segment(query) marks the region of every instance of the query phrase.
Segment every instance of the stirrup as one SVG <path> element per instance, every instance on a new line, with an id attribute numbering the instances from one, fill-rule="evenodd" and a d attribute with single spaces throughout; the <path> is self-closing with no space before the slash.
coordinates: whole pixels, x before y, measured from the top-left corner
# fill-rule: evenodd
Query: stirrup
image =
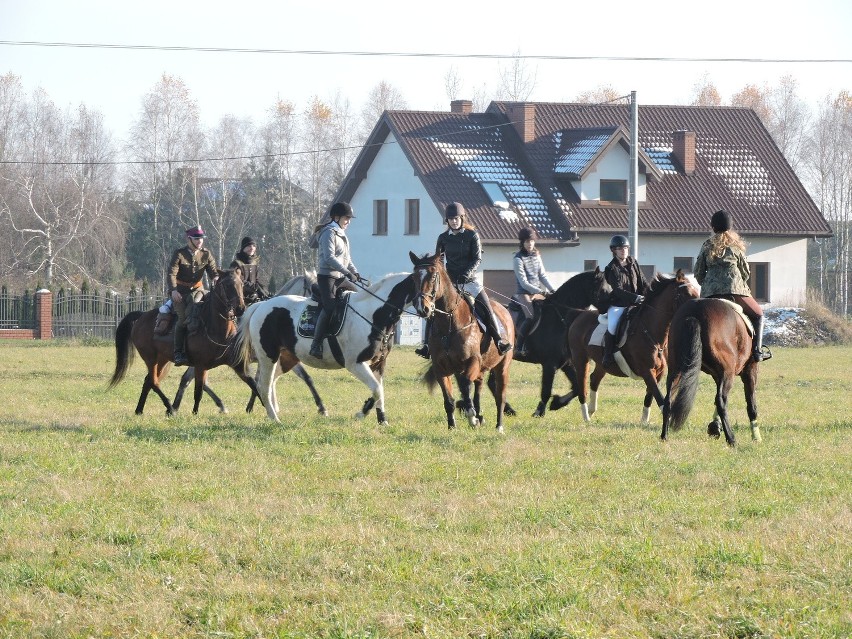
<path id="1" fill-rule="evenodd" d="M 501 339 L 496 341 L 495 344 L 498 352 L 501 356 L 506 354 L 510 350 L 512 349 L 512 344 L 506 341 Z"/>
<path id="2" fill-rule="evenodd" d="M 424 343 L 418 348 L 414 351 L 417 355 L 425 359 L 430 359 L 430 352 L 428 344 Z"/>
<path id="3" fill-rule="evenodd" d="M 764 345 L 759 349 L 755 349 L 752 354 L 752 358 L 754 362 L 759 362 L 767 360 L 772 358 L 772 354 L 768 346 Z"/>
<path id="4" fill-rule="evenodd" d="M 177 351 L 174 353 L 173 360 L 175 366 L 185 366 L 189 365 L 189 361 L 186 355 L 183 351 Z"/>
<path id="5" fill-rule="evenodd" d="M 317 344 L 312 344 L 309 352 L 310 356 L 314 357 L 318 359 L 323 359 L 323 347 L 321 343 Z"/>

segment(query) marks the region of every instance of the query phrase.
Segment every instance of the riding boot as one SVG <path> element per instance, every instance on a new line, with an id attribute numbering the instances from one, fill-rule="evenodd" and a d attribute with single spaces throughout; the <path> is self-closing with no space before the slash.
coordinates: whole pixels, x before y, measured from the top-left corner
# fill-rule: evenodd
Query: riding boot
<path id="1" fill-rule="evenodd" d="M 174 331 L 174 346 L 173 361 L 176 366 L 184 366 L 189 365 L 189 361 L 185 352 L 185 344 L 187 332 L 186 326 L 178 319 Z"/>
<path id="2" fill-rule="evenodd" d="M 616 349 L 616 337 L 608 331 L 604 335 L 604 354 L 601 363 L 603 367 L 611 366 L 615 364 L 614 354 Z"/>
<path id="3" fill-rule="evenodd" d="M 426 360 L 430 359 L 429 341 L 431 330 L 431 320 L 427 320 L 425 325 L 424 334 L 424 339 L 422 345 L 413 352 Z"/>
<path id="4" fill-rule="evenodd" d="M 316 322 L 313 341 L 310 350 L 310 355 L 318 359 L 323 359 L 323 341 L 325 338 L 326 330 L 330 319 L 329 315 L 324 308 L 321 309 Z"/>
<path id="5" fill-rule="evenodd" d="M 474 302 L 479 305 L 481 313 L 486 324 L 488 333 L 491 337 L 501 357 L 512 348 L 512 345 L 501 337 L 491 306 L 484 291 L 478 294 Z"/>
<path id="6" fill-rule="evenodd" d="M 765 325 L 765 316 L 761 316 L 757 318 L 757 322 L 754 327 L 755 333 L 753 341 L 753 352 L 752 357 L 753 361 L 758 362 L 770 359 L 773 356 L 768 348 L 763 346 L 763 340 Z"/>
<path id="7" fill-rule="evenodd" d="M 527 335 L 527 331 L 532 321 L 528 318 L 524 317 L 520 322 L 517 329 L 517 339 L 515 349 L 515 357 L 526 357 L 528 354 L 525 345 Z"/>

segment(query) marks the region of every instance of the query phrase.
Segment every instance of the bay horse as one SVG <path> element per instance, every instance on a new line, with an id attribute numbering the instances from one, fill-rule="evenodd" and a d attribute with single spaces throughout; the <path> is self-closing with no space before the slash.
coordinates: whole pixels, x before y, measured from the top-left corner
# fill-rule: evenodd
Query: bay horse
<path id="1" fill-rule="evenodd" d="M 714 420 L 708 425 L 708 435 L 719 438 L 721 427 L 728 445 L 735 446 L 735 437 L 729 421 L 727 408 L 728 396 L 736 376 L 742 378 L 752 438 L 756 443 L 761 441 L 757 417 L 756 391 L 759 367 L 752 357 L 752 338 L 748 321 L 734 304 L 722 299 L 705 298 L 685 303 L 672 319 L 668 356 L 667 393 L 663 406 L 663 422 L 661 439 L 666 440 L 669 427 L 677 431 L 684 424 L 693 406 L 701 370 L 710 374 L 716 383 L 715 410 Z"/>
<path id="2" fill-rule="evenodd" d="M 470 425 L 474 427 L 482 423 L 480 397 L 484 374 L 489 373 L 488 385 L 495 399 L 497 410 L 496 430 L 502 434 L 512 350 L 500 356 L 491 338 L 479 325 L 470 304 L 454 285 L 446 271 L 441 253 L 420 257 L 408 252 L 414 268 L 413 274 L 417 293 L 414 299 L 414 307 L 419 316 L 432 320 L 429 341 L 431 365 L 424 379 L 432 387 L 436 382 L 441 388 L 449 430 L 455 428 L 454 410 L 456 405 L 452 395 L 451 375 L 456 378 L 462 397 L 462 406 Z M 514 327 L 508 311 L 505 307 L 492 301 L 491 306 L 498 322 L 502 323 L 509 341 L 514 344 Z M 470 394 L 471 384 L 474 389 L 473 399 Z"/>
<path id="3" fill-rule="evenodd" d="M 571 322 L 577 316 L 570 311 L 577 309 L 586 309 L 594 305 L 601 313 L 606 311 L 611 288 L 599 267 L 573 276 L 537 304 L 539 309 L 535 323 L 529 332 L 526 341 L 526 355 L 513 354 L 513 358 L 517 361 L 541 365 L 542 371 L 539 403 L 533 414 L 534 417 L 543 417 L 547 409 L 547 402 L 550 398 L 550 410 L 556 410 L 563 407 L 573 398 L 573 394 L 551 396 L 556 371 L 561 370 L 569 380 L 573 392 L 577 386 L 577 377 L 572 365 L 566 335 Z"/>
<path id="4" fill-rule="evenodd" d="M 329 337 L 323 359 L 314 358 L 309 352 L 313 338 L 312 332 L 300 330 L 301 320 L 316 311 L 317 301 L 296 295 L 277 296 L 250 306 L 243 317 L 236 339 L 238 359 L 245 369 L 254 357 L 258 362 L 258 387 L 260 396 L 271 419 L 279 421 L 275 377 L 288 371 L 301 362 L 313 368 L 332 369 L 345 368 L 370 388 L 372 394 L 355 417 L 364 418 L 374 406 L 379 425 L 387 425 L 384 401 L 383 377 L 388 355 L 391 349 L 396 325 L 403 311 L 416 295 L 411 273 L 389 274 L 370 286 L 356 285 L 362 289 L 344 295 L 345 316 L 336 335 Z"/>
<path id="5" fill-rule="evenodd" d="M 616 363 L 608 367 L 602 366 L 603 348 L 599 341 L 591 342 L 594 331 L 605 329 L 605 325 L 600 324 L 598 311 L 577 311 L 577 316 L 570 325 L 567 336 L 572 362 L 578 376 L 578 390 L 576 394 L 579 400 L 584 421 L 589 422 L 597 407 L 598 389 L 602 380 L 607 373 L 621 377 L 641 378 L 646 384 L 642 422 L 648 424 L 652 399 L 662 408 L 664 400 L 658 385 L 665 369 L 667 344 L 670 323 L 677 309 L 684 303 L 699 296 L 698 291 L 679 268 L 674 277 L 659 274 L 653 279 L 643 302 L 636 306 L 634 311 L 621 320 L 628 322 L 624 344 L 616 355 Z M 591 362 L 595 364 L 589 384 L 589 370 Z"/>
<path id="6" fill-rule="evenodd" d="M 212 291 L 206 294 L 200 313 L 202 328 L 186 336 L 186 351 L 194 367 L 195 388 L 193 413 L 197 414 L 209 370 L 224 364 L 231 365 L 233 353 L 231 341 L 236 332 L 237 319 L 245 310 L 240 270 L 222 270 Z M 142 415 L 149 392 L 153 390 L 160 398 L 169 416 L 174 414 L 175 409 L 160 387 L 161 382 L 170 370 L 173 357 L 173 336 L 154 336 L 154 326 L 159 310 L 154 309 L 146 312 L 134 311 L 125 316 L 118 325 L 115 337 L 116 361 L 114 372 L 109 383 L 109 388 L 115 387 L 125 376 L 133 360 L 134 352 L 131 344 L 144 360 L 148 369 L 135 411 L 137 415 Z M 240 370 L 234 369 L 240 377 L 255 393 L 257 388 L 253 379 L 247 376 Z"/>

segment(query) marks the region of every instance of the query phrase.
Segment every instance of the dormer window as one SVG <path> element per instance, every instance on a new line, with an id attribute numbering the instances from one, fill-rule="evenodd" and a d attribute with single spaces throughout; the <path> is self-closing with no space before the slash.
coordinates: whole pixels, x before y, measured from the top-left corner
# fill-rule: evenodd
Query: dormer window
<path id="1" fill-rule="evenodd" d="M 501 187 L 497 182 L 482 182 L 481 184 L 486 193 L 495 207 L 502 208 L 508 208 L 508 199 Z"/>
<path id="2" fill-rule="evenodd" d="M 602 179 L 600 182 L 600 200 L 602 203 L 627 204 L 627 180 L 606 180 Z"/>

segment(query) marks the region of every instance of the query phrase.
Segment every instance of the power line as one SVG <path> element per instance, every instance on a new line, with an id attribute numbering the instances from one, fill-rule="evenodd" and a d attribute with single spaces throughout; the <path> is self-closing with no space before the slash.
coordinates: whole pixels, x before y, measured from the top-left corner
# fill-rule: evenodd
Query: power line
<path id="1" fill-rule="evenodd" d="M 3 40 L 0 45 L 13 46 L 124 50 L 190 52 L 267 54 L 276 55 L 343 56 L 463 59 L 510 60 L 514 59 L 552 61 L 607 61 L 630 62 L 747 63 L 764 63 L 845 64 L 852 63 L 852 59 L 834 58 L 696 58 L 692 57 L 636 56 L 548 55 L 524 54 L 492 54 L 380 51 L 291 50 L 287 49 L 178 46 L 129 44 L 22 41 Z"/>

